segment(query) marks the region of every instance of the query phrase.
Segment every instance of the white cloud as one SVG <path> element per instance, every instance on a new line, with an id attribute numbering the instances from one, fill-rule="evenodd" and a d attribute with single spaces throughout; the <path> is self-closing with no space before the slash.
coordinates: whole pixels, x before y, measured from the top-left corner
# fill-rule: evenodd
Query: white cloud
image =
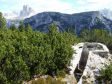
<path id="1" fill-rule="evenodd" d="M 100 10 L 105 8 L 112 9 L 112 0 L 77 0 L 77 4 L 79 5 L 79 10 L 82 11 L 87 11 Z"/>
<path id="2" fill-rule="evenodd" d="M 89 11 L 98 10 L 106 8 L 112 9 L 112 0 L 10 0 L 12 1 L 8 0 L 0 0 L 0 5 L 2 7 L 1 5 L 3 5 L 4 9 L 3 9 L 4 11 L 6 7 L 6 11 L 16 11 L 14 10 L 18 11 L 18 10 L 20 11 L 22 9 L 23 5 L 28 5 L 34 9 L 36 12 L 37 10 L 37 13 L 45 11 L 53 11 L 65 13 L 72 13 L 85 11 Z M 1 3 L 2 1 L 2 4 Z"/>
<path id="3" fill-rule="evenodd" d="M 17 10 L 17 11 L 21 9 L 22 9 L 23 5 L 28 5 L 34 9 L 34 10 L 38 12 L 49 11 L 53 11 L 65 13 L 71 13 L 75 12 L 75 10 L 71 4 L 66 2 L 64 2 L 61 0 L 11 0 L 13 1 L 9 2 L 10 6 L 9 4 L 10 8 L 10 10 Z"/>

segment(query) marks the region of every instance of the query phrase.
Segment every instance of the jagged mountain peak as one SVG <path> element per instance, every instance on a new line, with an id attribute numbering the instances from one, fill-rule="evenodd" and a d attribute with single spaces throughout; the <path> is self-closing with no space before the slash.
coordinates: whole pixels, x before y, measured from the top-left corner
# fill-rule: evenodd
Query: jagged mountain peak
<path id="1" fill-rule="evenodd" d="M 32 8 L 27 5 L 24 5 L 22 10 L 21 10 L 19 14 L 19 18 L 23 18 L 21 19 L 27 18 L 34 15 L 36 13 Z"/>
<path id="2" fill-rule="evenodd" d="M 23 5 L 22 11 L 21 9 L 19 12 L 14 11 L 9 13 L 5 13 L 3 14 L 6 19 L 12 19 L 10 20 L 21 19 L 19 20 L 24 19 L 30 17 L 36 14 L 36 13 L 32 8 L 27 5 Z"/>
<path id="3" fill-rule="evenodd" d="M 26 19 L 24 18 L 28 18 L 36 14 L 36 13 L 32 8 L 27 5 L 24 5 L 22 10 L 18 12 L 14 11 L 9 13 L 5 13 L 3 14 L 6 19 L 7 23 L 7 25 L 8 27 L 13 24 L 16 24 L 14 25 L 19 26 L 20 21 Z"/>

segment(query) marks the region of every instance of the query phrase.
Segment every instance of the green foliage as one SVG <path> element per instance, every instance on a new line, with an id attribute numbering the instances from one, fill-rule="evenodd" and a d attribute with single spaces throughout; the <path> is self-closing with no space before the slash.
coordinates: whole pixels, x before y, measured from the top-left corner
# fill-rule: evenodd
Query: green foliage
<path id="1" fill-rule="evenodd" d="M 26 28 L 26 31 L 30 32 L 28 33 L 32 32 L 32 28 L 28 23 L 25 28 Z"/>
<path id="2" fill-rule="evenodd" d="M 19 31 L 24 31 L 25 30 L 25 26 L 23 22 L 20 22 L 19 28 L 18 26 Z"/>
<path id="3" fill-rule="evenodd" d="M 64 71 L 65 70 L 58 70 L 57 73 L 57 77 L 63 77 L 64 78 L 66 74 Z"/>
<path id="4" fill-rule="evenodd" d="M 50 76 L 49 75 L 46 79 L 46 84 L 52 84 L 53 82 L 53 78 Z"/>
<path id="5" fill-rule="evenodd" d="M 67 66 L 70 62 L 70 60 L 73 54 L 73 49 L 72 51 L 71 45 L 75 42 L 76 38 L 75 36 L 71 34 L 66 32 L 62 33 L 58 32 L 56 27 L 53 23 L 50 27 L 48 33 L 44 33 L 36 31 L 32 31 L 32 29 L 30 25 L 28 25 L 24 26 L 22 22 L 18 29 L 13 25 L 8 29 L 4 30 L 3 26 L 4 28 L 5 26 L 4 21 L 2 22 L 3 17 L 0 16 L 0 24 L 2 23 L 4 25 L 0 25 L 1 27 L 0 32 L 0 83 L 5 84 L 9 84 L 7 83 L 14 84 L 20 84 L 24 81 L 26 80 L 30 80 L 34 75 L 46 75 L 44 74 L 53 75 L 60 75 L 64 76 L 65 74 L 65 70 Z M 70 39 L 71 37 L 71 41 Z"/>
<path id="6" fill-rule="evenodd" d="M 65 84 L 67 83 L 60 81 L 62 80 L 55 80 L 54 79 L 53 84 Z"/>
<path id="7" fill-rule="evenodd" d="M 82 31 L 80 35 L 81 41 L 92 42 L 98 42 L 103 43 L 108 46 L 109 49 L 112 50 L 112 36 L 110 36 L 108 31 L 100 29 L 96 29 L 90 30 L 86 29 Z"/>
<path id="8" fill-rule="evenodd" d="M 110 64 L 110 65 L 106 67 L 106 68 L 101 70 L 101 75 L 102 79 L 110 81 L 111 79 L 112 81 L 112 64 Z"/>
<path id="9" fill-rule="evenodd" d="M 39 78 L 36 80 L 34 80 L 30 83 L 33 84 L 46 84 L 44 78 Z"/>
<path id="10" fill-rule="evenodd" d="M 79 43 L 80 42 L 80 38 L 78 37 L 76 37 L 78 36 L 73 33 L 69 32 L 63 32 L 62 35 L 63 33 L 63 37 L 66 41 L 66 43 L 68 43 L 72 45 L 74 45 L 74 43 Z"/>
<path id="11" fill-rule="evenodd" d="M 67 84 L 61 80 L 53 78 L 50 76 L 46 77 L 48 78 L 38 78 L 37 80 L 33 80 L 32 79 L 31 84 Z"/>
<path id="12" fill-rule="evenodd" d="M 6 21 L 4 17 L 3 18 L 2 13 L 0 13 L 0 30 L 2 27 L 2 29 L 6 28 Z"/>
<path id="13" fill-rule="evenodd" d="M 11 25 L 10 28 L 12 30 L 16 30 L 17 28 L 16 29 L 15 25 Z"/>
<path id="14" fill-rule="evenodd" d="M 0 72 L 0 83 L 3 84 L 10 84 L 7 79 L 5 75 L 5 74 L 2 73 L 4 72 Z"/>

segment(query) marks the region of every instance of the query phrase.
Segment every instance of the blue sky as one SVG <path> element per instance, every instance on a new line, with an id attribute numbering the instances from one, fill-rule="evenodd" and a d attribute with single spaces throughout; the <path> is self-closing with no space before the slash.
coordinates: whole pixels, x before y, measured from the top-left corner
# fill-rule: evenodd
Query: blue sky
<path id="1" fill-rule="evenodd" d="M 28 5 L 34 9 L 38 14 L 38 12 L 49 11 L 53 11 L 65 13 L 73 13 L 80 12 L 89 11 L 98 10 L 106 8 L 111 9 L 112 7 L 112 0 L 0 0 L 0 10 L 1 12 L 5 12 L 20 11 L 22 9 L 23 5 Z"/>

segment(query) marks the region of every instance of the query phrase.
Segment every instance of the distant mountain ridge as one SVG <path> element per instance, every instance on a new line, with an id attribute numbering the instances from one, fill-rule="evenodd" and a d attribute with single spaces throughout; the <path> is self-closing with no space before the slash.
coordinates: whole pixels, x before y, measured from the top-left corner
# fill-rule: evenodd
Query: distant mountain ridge
<path id="1" fill-rule="evenodd" d="M 13 24 L 16 24 L 14 25 L 18 26 L 20 21 L 23 20 L 24 24 L 30 24 L 34 30 L 37 30 L 43 32 L 47 32 L 48 30 L 49 25 L 53 23 L 55 23 L 56 24 L 59 31 L 61 31 L 72 30 L 72 31 L 77 33 L 78 34 L 85 28 L 91 29 L 95 28 L 99 28 L 109 30 L 107 31 L 112 31 L 112 11 L 111 11 L 107 9 L 106 9 L 99 11 L 94 11 L 78 13 L 70 14 L 65 14 L 57 12 L 44 12 L 36 14 L 36 12 L 30 7 L 26 5 L 24 5 L 22 10 L 19 13 L 15 12 L 7 14 L 4 14 L 5 17 L 7 21 L 7 26 L 9 26 Z"/>
<path id="2" fill-rule="evenodd" d="M 73 29 L 71 30 L 75 32 L 78 34 L 85 28 L 91 29 L 96 28 L 106 29 L 107 30 L 112 31 L 112 20 L 108 18 L 104 15 L 103 14 L 102 12 L 98 11 L 89 11 L 91 12 L 86 12 L 71 14 L 65 14 L 57 12 L 43 12 L 33 16 L 24 20 L 25 25 L 26 24 L 30 24 L 32 26 L 34 30 L 38 30 L 43 32 L 47 32 L 48 30 L 49 25 L 53 23 L 55 23 L 56 24 L 59 31 L 64 31 L 69 29 L 69 28 Z"/>

